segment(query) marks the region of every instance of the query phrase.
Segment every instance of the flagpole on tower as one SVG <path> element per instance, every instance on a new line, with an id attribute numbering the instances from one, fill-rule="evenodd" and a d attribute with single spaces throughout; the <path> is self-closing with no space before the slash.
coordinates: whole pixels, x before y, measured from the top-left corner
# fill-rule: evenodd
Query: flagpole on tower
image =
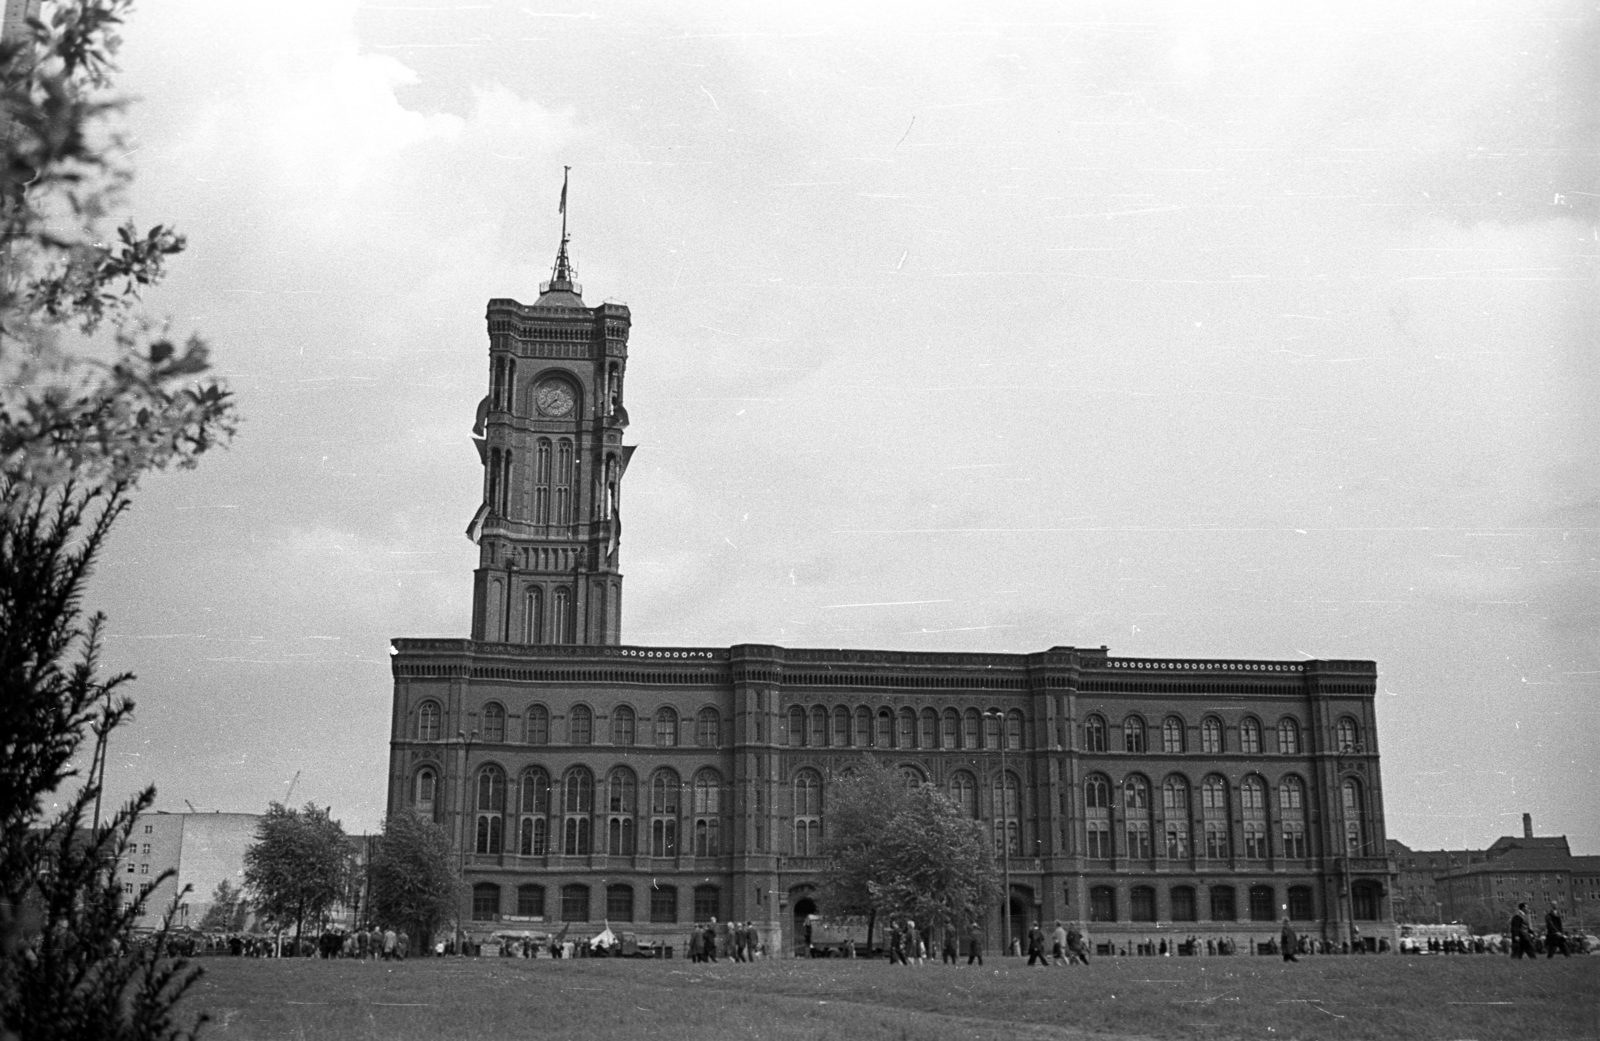
<path id="1" fill-rule="evenodd" d="M 568 182 L 571 166 L 564 166 L 563 185 L 560 197 L 559 212 L 562 217 L 562 243 L 566 242 L 568 238 L 567 229 L 567 204 Z"/>

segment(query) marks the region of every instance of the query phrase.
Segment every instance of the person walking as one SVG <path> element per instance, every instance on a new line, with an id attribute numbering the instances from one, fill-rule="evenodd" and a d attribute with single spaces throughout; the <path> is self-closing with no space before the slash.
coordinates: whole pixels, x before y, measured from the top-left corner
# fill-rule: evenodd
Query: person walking
<path id="1" fill-rule="evenodd" d="M 1036 921 L 1030 929 L 1027 937 L 1028 945 L 1028 958 L 1027 967 L 1032 967 L 1036 962 L 1041 965 L 1048 966 L 1049 964 L 1044 952 L 1045 941 L 1040 922 Z"/>
<path id="2" fill-rule="evenodd" d="M 1066 956 L 1067 934 L 1061 920 L 1055 920 L 1052 935 L 1051 953 L 1053 964 L 1061 965 Z"/>
<path id="3" fill-rule="evenodd" d="M 1545 925 L 1546 929 L 1545 944 L 1547 959 L 1553 959 L 1558 946 L 1563 956 L 1570 958 L 1571 954 L 1566 936 L 1564 932 L 1562 918 L 1555 903 L 1551 903 L 1549 911 L 1545 914 Z"/>
<path id="4" fill-rule="evenodd" d="M 1297 962 L 1296 952 L 1298 937 L 1292 926 L 1289 918 L 1286 915 L 1283 919 L 1280 937 L 1281 952 L 1284 962 Z"/>
<path id="5" fill-rule="evenodd" d="M 946 926 L 943 932 L 942 964 L 958 965 L 958 957 L 956 931 L 953 927 Z"/>
<path id="6" fill-rule="evenodd" d="M 1526 902 L 1520 902 L 1512 916 L 1509 925 L 1511 935 L 1512 949 L 1511 958 L 1520 959 L 1525 955 L 1531 959 L 1537 958 L 1533 947 L 1531 922 Z"/>
<path id="7" fill-rule="evenodd" d="M 1077 923 L 1073 923 L 1067 934 L 1068 964 L 1070 965 L 1075 961 L 1081 962 L 1085 966 L 1089 965 L 1087 937 L 1079 929 Z"/>
<path id="8" fill-rule="evenodd" d="M 974 919 L 970 924 L 968 931 L 968 967 L 975 962 L 981 967 L 983 963 L 982 950 L 982 941 L 983 937 L 981 925 Z"/>

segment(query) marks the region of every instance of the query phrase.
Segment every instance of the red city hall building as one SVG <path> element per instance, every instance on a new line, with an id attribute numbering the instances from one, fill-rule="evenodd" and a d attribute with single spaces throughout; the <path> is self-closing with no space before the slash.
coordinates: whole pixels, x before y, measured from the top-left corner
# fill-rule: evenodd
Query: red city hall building
<path id="1" fill-rule="evenodd" d="M 1375 715 L 1373 661 L 1250 661 L 1113 657 L 1106 648 L 1056 647 L 1028 654 L 799 649 L 752 643 L 725 647 L 646 647 L 621 644 L 620 489 L 632 449 L 622 443 L 629 308 L 585 305 L 563 241 L 551 277 L 532 306 L 499 297 L 488 301 L 489 392 L 478 412 L 485 495 L 468 531 L 480 548 L 470 639 L 396 639 L 388 811 L 414 810 L 442 823 L 456 842 L 471 891 L 468 931 L 477 934 L 611 927 L 678 943 L 692 921 L 754 920 L 771 950 L 792 950 L 810 914 L 828 915 L 818 893 L 831 780 L 864 753 L 892 762 L 911 781 L 934 784 L 991 828 L 1009 874 L 1009 924 L 995 911 L 987 924 L 992 950 L 1036 919 L 1083 922 L 1093 941 L 1124 946 L 1196 936 L 1265 941 L 1287 915 L 1301 932 L 1331 940 L 1394 938 Z"/>

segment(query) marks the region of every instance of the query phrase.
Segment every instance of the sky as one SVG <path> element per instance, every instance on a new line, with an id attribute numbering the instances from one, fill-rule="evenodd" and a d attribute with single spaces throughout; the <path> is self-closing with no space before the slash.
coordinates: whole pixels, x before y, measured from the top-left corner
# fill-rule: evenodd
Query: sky
<path id="1" fill-rule="evenodd" d="M 120 60 L 135 221 L 174 223 L 190 240 L 149 309 L 207 337 L 245 420 L 235 444 L 189 471 L 149 478 L 101 559 L 88 602 L 109 615 L 108 662 L 136 672 L 137 717 L 110 749 L 114 790 L 157 784 L 160 808 L 259 812 L 270 799 L 330 805 L 349 831 L 375 830 L 384 810 L 393 636 L 466 636 L 476 550 L 463 535 L 482 488 L 469 428 L 488 381 L 486 300 L 535 299 L 558 245 L 561 167 L 571 165 L 571 244 L 588 301 L 630 304 L 629 441 L 639 446 L 623 488 L 624 643 L 675 646 L 777 645 L 1026 652 L 1073 644 L 1130 656 L 1375 659 L 1388 833 L 1416 848 L 1482 847 L 1532 813 L 1536 830 L 1600 854 L 1600 363 L 1598 353 L 1600 15 L 1581 2 L 1299 3 L 701 3 L 145 0 L 126 28 Z"/>

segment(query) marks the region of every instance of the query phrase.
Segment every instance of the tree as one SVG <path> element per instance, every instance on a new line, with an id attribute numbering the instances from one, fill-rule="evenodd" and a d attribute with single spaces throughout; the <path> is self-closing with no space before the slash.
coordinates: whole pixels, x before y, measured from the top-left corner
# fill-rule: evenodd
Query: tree
<path id="1" fill-rule="evenodd" d="M 459 899 L 461 882 L 448 833 L 437 823 L 411 812 L 402 811 L 387 817 L 371 857 L 371 910 L 376 919 L 405 928 L 421 946 L 431 939 L 441 922 L 453 914 Z"/>
<path id="2" fill-rule="evenodd" d="M 297 942 L 305 922 L 320 923 L 330 908 L 343 896 L 350 866 L 350 849 L 342 825 L 331 817 L 331 808 L 318 809 L 312 802 L 299 811 L 273 802 L 258 826 L 255 843 L 244 854 L 244 878 L 257 912 L 281 929 L 292 923 Z"/>
<path id="3" fill-rule="evenodd" d="M 230 933 L 242 931 L 250 910 L 249 904 L 240 888 L 225 879 L 219 881 L 213 892 L 210 905 L 200 922 L 199 929 L 205 932 L 226 932 Z"/>
<path id="4" fill-rule="evenodd" d="M 0 41 L 0 526 L 0 1036 L 173 1038 L 191 1035 L 175 1024 L 176 1005 L 199 973 L 168 957 L 165 927 L 146 943 L 132 942 L 146 897 L 123 895 L 115 870 L 136 819 L 155 799 L 148 787 L 102 822 L 99 812 L 106 742 L 134 709 L 124 691 L 132 676 L 100 674 L 102 616 L 84 617 L 83 594 L 90 571 L 140 477 L 153 470 L 193 466 L 201 454 L 232 436 L 236 418 L 227 390 L 201 379 L 208 366 L 205 342 L 191 336 L 181 347 L 138 310 L 140 291 L 163 277 L 166 260 L 183 249 L 183 237 L 159 225 L 142 233 L 130 222 L 108 236 L 102 226 L 131 176 L 121 157 L 128 154 L 109 122 L 123 104 L 105 93 L 127 0 L 55 0 L 23 32 Z M 52 795 L 64 808 L 46 816 L 43 801 Z M 87 752 L 87 775 L 74 765 Z"/>
<path id="5" fill-rule="evenodd" d="M 848 774 L 835 780 L 828 793 L 827 832 L 823 851 L 829 860 L 822 877 L 822 899 L 832 914 L 867 918 L 869 945 L 878 915 L 909 917 L 926 926 L 951 927 L 997 900 L 999 888 L 992 851 L 980 824 L 966 817 L 954 802 L 928 784 L 910 783 L 899 772 L 865 756 Z"/>

